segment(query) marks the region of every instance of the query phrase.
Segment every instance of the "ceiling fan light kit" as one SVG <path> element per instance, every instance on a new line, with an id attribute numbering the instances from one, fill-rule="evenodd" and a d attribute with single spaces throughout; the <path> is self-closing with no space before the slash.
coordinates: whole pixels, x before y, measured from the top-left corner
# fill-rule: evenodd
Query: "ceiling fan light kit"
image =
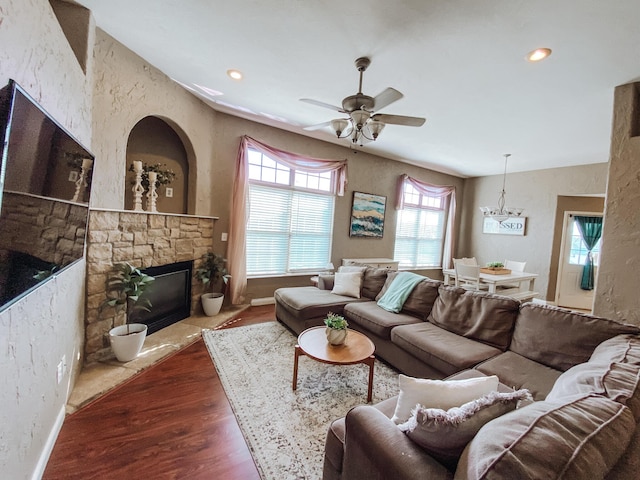
<path id="1" fill-rule="evenodd" d="M 426 122 L 424 118 L 395 115 L 375 114 L 373 113 L 404 97 L 402 93 L 390 87 L 386 89 L 374 98 L 362 93 L 363 74 L 372 61 L 366 57 L 361 57 L 355 60 L 356 67 L 360 74 L 358 93 L 342 99 L 342 108 L 311 99 L 301 99 L 301 101 L 337 111 L 346 114 L 347 118 L 334 119 L 320 124 L 305 127 L 306 130 L 314 130 L 328 126 L 332 129 L 338 138 L 349 138 L 353 144 L 363 145 L 367 141 L 375 141 L 387 124 L 391 124 L 407 126 L 421 126 Z"/>
<path id="2" fill-rule="evenodd" d="M 505 165 L 502 189 L 497 203 L 497 207 L 487 207 L 489 206 L 479 207 L 484 217 L 489 217 L 495 220 L 500 224 L 509 218 L 515 216 L 520 216 L 524 209 L 522 208 L 513 208 L 505 206 L 505 197 L 506 193 L 505 188 L 506 180 L 507 162 L 511 154 L 504 154 L 505 160 Z"/>

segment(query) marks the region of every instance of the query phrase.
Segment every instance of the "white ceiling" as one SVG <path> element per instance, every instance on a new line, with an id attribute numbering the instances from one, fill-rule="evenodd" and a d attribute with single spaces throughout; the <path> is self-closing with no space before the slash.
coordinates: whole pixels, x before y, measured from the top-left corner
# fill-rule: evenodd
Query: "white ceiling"
<path id="1" fill-rule="evenodd" d="M 510 153 L 508 172 L 608 162 L 614 87 L 640 79 L 640 0 L 394 0 L 75 0 L 93 11 L 98 26 L 175 80 L 188 86 L 199 85 L 223 93 L 208 100 L 212 108 L 347 146 L 349 141 L 335 139 L 329 128 L 308 133 L 302 127 L 341 117 L 336 112 L 298 101 L 307 97 L 338 106 L 344 97 L 357 93 L 358 73 L 353 62 L 359 56 L 370 56 L 372 63 L 364 75 L 363 93 L 374 96 L 390 85 L 403 93 L 405 98 L 382 109 L 381 113 L 427 117 L 427 122 L 421 128 L 388 125 L 377 141 L 363 148 L 377 154 L 464 177 L 503 173 L 505 153 Z M 538 47 L 550 47 L 554 53 L 542 63 L 529 63 L 523 59 L 526 53 Z M 245 74 L 242 82 L 231 80 L 225 73 L 234 67 Z"/>

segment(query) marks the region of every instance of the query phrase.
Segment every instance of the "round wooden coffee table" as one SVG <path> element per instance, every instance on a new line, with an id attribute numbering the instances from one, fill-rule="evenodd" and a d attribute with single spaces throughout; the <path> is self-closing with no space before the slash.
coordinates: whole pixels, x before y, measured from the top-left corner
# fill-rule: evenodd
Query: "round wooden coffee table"
<path id="1" fill-rule="evenodd" d="M 293 381 L 293 390 L 297 390 L 298 360 L 300 355 L 305 355 L 319 362 L 335 365 L 341 365 L 364 364 L 369 366 L 368 392 L 367 403 L 372 401 L 372 387 L 374 371 L 374 355 L 375 347 L 372 341 L 365 335 L 349 328 L 346 341 L 344 345 L 334 346 L 327 342 L 324 326 L 310 328 L 302 332 L 298 338 L 298 343 L 295 347 Z"/>

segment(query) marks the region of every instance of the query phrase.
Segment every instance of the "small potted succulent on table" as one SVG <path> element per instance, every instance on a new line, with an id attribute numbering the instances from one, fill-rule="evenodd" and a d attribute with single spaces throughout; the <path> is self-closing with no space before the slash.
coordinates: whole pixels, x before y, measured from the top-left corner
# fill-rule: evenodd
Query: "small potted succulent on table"
<path id="1" fill-rule="evenodd" d="M 328 342 L 332 345 L 341 345 L 345 343 L 348 331 L 347 328 L 348 324 L 344 317 L 335 313 L 329 312 L 324 322 L 326 326 L 326 335 Z"/>

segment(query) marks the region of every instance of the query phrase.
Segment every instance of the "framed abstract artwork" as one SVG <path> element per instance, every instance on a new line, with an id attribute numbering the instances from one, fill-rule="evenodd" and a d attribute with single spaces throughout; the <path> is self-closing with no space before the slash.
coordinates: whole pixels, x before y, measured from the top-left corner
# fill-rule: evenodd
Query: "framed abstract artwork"
<path id="1" fill-rule="evenodd" d="M 354 191 L 349 235 L 352 237 L 383 238 L 383 236 L 386 201 L 386 197 L 378 195 L 359 192 Z"/>

